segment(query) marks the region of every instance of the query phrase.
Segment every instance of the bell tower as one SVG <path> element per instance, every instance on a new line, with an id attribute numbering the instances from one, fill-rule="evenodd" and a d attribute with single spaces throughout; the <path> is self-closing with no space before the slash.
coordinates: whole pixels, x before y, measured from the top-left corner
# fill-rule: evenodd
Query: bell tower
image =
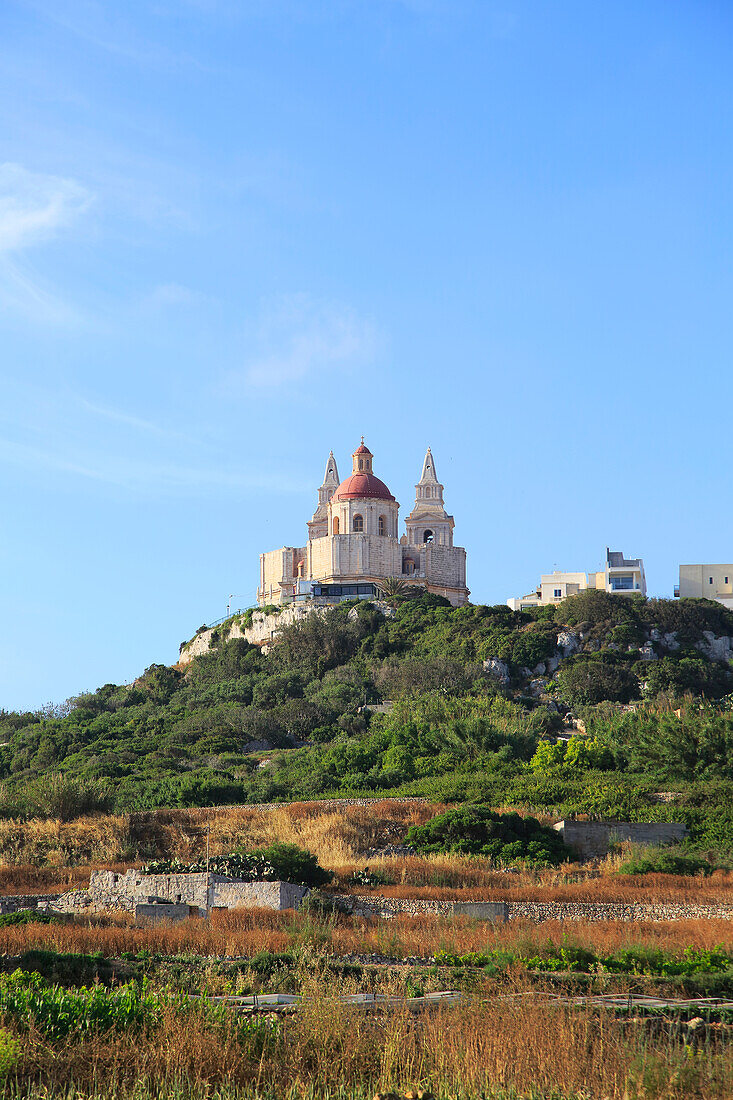
<path id="1" fill-rule="evenodd" d="M 340 481 L 336 461 L 331 450 L 327 462 L 323 482 L 318 491 L 318 505 L 311 519 L 308 523 L 309 540 L 323 537 L 328 534 L 328 504 Z"/>
<path id="2" fill-rule="evenodd" d="M 414 508 L 405 520 L 408 545 L 418 545 L 435 544 L 453 547 L 454 518 L 445 511 L 443 497 L 444 486 L 439 483 L 431 450 L 427 449 L 420 479 L 416 486 L 416 496 Z"/>

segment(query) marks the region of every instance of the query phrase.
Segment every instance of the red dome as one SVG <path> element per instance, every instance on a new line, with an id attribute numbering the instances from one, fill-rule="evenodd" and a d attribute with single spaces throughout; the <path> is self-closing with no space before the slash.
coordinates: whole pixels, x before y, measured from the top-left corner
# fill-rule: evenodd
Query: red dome
<path id="1" fill-rule="evenodd" d="M 359 446 L 354 453 L 354 455 L 364 454 L 373 457 L 372 454 L 366 445 L 362 442 Z"/>
<path id="2" fill-rule="evenodd" d="M 387 487 L 381 480 L 371 473 L 358 472 L 351 475 L 340 484 L 334 493 L 332 500 L 344 500 L 364 498 L 376 498 L 394 501 L 395 499 Z"/>

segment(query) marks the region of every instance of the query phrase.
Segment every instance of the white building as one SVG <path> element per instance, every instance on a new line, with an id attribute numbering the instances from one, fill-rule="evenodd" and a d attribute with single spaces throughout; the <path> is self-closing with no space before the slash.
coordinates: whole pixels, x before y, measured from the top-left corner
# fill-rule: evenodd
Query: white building
<path id="1" fill-rule="evenodd" d="M 679 566 L 679 584 L 675 587 L 674 597 L 706 598 L 717 601 L 729 608 L 733 608 L 733 564 L 684 564 Z"/>
<path id="2" fill-rule="evenodd" d="M 635 594 L 646 596 L 646 585 L 643 558 L 626 559 L 622 552 L 612 551 L 606 548 L 606 570 L 588 573 L 558 571 L 542 575 L 539 586 L 524 597 L 507 599 L 507 604 L 513 610 L 525 610 L 534 607 L 556 604 L 571 596 L 589 588 L 602 590 L 612 594 L 630 595 Z"/>

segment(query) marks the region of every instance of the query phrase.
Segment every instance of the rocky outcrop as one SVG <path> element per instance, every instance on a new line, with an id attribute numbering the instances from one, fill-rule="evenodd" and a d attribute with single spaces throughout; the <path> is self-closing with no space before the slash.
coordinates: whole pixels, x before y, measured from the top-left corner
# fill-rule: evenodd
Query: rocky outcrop
<path id="1" fill-rule="evenodd" d="M 494 656 L 483 661 L 483 667 L 484 671 L 502 685 L 507 685 L 510 681 L 509 665 Z"/>
<path id="2" fill-rule="evenodd" d="M 577 634 L 571 631 L 565 630 L 559 633 L 557 639 L 557 645 L 563 657 L 568 657 L 578 652 L 580 648 L 580 640 Z"/>
<path id="3" fill-rule="evenodd" d="M 717 661 L 728 662 L 733 654 L 733 638 L 726 636 L 716 637 L 714 633 L 710 631 L 703 631 L 704 638 L 700 640 L 696 644 L 696 648 L 711 661 Z"/>

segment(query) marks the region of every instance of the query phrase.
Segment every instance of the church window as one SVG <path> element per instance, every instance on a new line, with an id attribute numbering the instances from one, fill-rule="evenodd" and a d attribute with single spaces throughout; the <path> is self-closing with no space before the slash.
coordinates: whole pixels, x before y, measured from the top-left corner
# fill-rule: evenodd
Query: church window
<path id="1" fill-rule="evenodd" d="M 428 529 L 424 531 L 423 538 L 423 543 L 432 543 L 434 540 L 434 535 L 433 531 Z"/>
<path id="2" fill-rule="evenodd" d="M 386 519 L 384 515 L 380 515 L 378 522 L 378 533 L 380 536 L 384 536 L 387 534 L 387 530 Z"/>
<path id="3" fill-rule="evenodd" d="M 409 575 L 413 574 L 415 569 L 415 565 L 413 561 L 408 558 L 405 563 L 405 573 Z"/>
<path id="4" fill-rule="evenodd" d="M 353 528 L 354 532 L 363 532 L 364 528 L 364 522 L 362 514 L 356 514 L 353 519 Z"/>
<path id="5" fill-rule="evenodd" d="M 333 518 L 333 535 L 338 535 L 340 526 L 339 521 L 339 516 Z"/>
<path id="6" fill-rule="evenodd" d="M 363 468 L 363 460 L 361 459 L 359 459 L 359 469 L 362 470 Z"/>

